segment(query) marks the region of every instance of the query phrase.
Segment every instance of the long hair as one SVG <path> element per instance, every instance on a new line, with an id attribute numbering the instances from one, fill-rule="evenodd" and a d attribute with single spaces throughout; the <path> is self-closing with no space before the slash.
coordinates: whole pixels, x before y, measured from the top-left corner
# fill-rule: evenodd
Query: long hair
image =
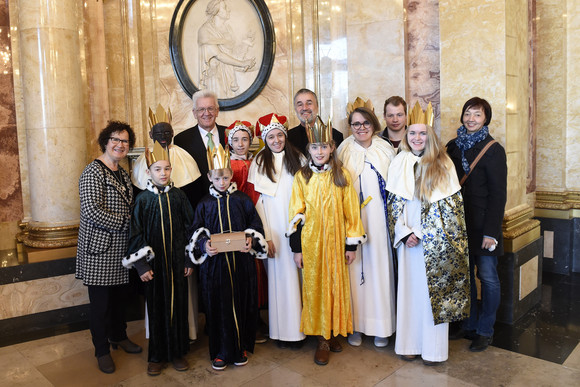
<path id="1" fill-rule="evenodd" d="M 341 187 L 346 187 L 348 183 L 347 179 L 342 168 L 343 165 L 336 155 L 336 149 L 335 142 L 331 141 L 330 143 L 334 148 L 330 156 L 328 164 L 330 165 L 331 169 L 330 173 L 332 174 L 333 182 L 336 186 Z M 308 184 L 313 174 L 310 164 L 312 162 L 312 158 L 309 151 L 307 153 L 307 162 L 300 170 L 307 183 Z M 307 144 L 307 152 L 309 149 L 311 144 Z"/>
<path id="2" fill-rule="evenodd" d="M 449 176 L 448 167 L 452 162 L 439 140 L 433 129 L 430 125 L 425 125 L 427 132 L 427 139 L 423 155 L 415 171 L 415 195 L 423 201 L 427 201 L 433 191 L 440 186 L 448 183 Z M 406 134 L 401 143 L 401 147 L 403 151 L 412 151 Z"/>
<path id="3" fill-rule="evenodd" d="M 273 182 L 275 182 L 274 177 L 276 172 L 274 162 L 274 157 L 273 153 L 264 141 L 265 145 L 255 158 L 255 162 L 257 163 L 259 173 L 264 174 Z M 283 164 L 287 171 L 293 176 L 300 170 L 301 164 L 299 151 L 286 138 L 284 150 L 285 150 L 284 162 Z"/>

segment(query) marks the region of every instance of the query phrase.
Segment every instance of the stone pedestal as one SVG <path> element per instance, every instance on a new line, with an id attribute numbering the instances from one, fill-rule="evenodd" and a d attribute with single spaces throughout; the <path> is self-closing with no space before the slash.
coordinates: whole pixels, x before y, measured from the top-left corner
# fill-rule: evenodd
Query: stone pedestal
<path id="1" fill-rule="evenodd" d="M 541 301 L 542 263 L 542 253 L 543 239 L 539 238 L 514 252 L 508 252 L 498 259 L 498 272 L 501 285 L 501 302 L 497 314 L 497 321 L 512 324 Z"/>

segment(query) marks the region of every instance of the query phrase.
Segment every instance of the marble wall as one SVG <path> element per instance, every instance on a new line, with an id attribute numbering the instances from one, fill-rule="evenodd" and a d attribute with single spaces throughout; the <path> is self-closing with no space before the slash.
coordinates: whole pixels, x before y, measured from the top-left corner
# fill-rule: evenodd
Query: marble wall
<path id="1" fill-rule="evenodd" d="M 398 95 L 406 98 L 405 76 L 406 72 L 405 59 L 405 26 L 404 21 L 405 13 L 402 1 L 375 1 L 365 2 L 363 7 L 359 2 L 348 1 L 346 10 L 347 18 L 346 22 L 348 63 L 348 99 L 351 103 L 358 95 L 365 100 L 370 99 L 374 105 L 376 114 L 383 125 L 383 105 L 385 100 L 392 95 Z"/>
<path id="2" fill-rule="evenodd" d="M 537 152 L 537 190 L 542 191 L 565 191 L 567 187 L 566 175 L 567 155 L 566 147 L 567 141 L 567 114 L 567 80 L 568 76 L 567 61 L 567 0 L 558 0 L 554 1 L 536 1 L 536 25 L 538 38 L 535 47 L 537 54 L 537 82 L 537 138 L 539 146 Z"/>
<path id="3" fill-rule="evenodd" d="M 16 223 L 23 218 L 23 205 L 21 179 L 19 159 L 18 138 L 13 78 L 12 54 L 11 39 L 12 31 L 10 24 L 8 1 L 0 1 L 0 127 L 0 179 L 2 183 L 0 187 L 0 228 L 6 230 L 13 229 Z M 13 237 L 5 237 L 14 233 L 0 233 L 0 250 L 15 248 L 15 242 Z"/>
<path id="4" fill-rule="evenodd" d="M 439 135 L 441 131 L 440 112 L 440 52 L 439 19 L 439 0 L 433 0 L 423 1 L 409 0 L 406 3 L 407 48 L 406 52 L 407 84 L 407 103 L 411 109 L 418 100 L 424 110 L 431 101 L 435 117 L 434 128 Z"/>
<path id="5" fill-rule="evenodd" d="M 566 107 L 566 121 L 567 125 L 566 140 L 566 188 L 570 191 L 580 191 L 580 159 L 578 156 L 580 153 L 580 90 L 577 78 L 580 73 L 580 42 L 577 40 L 580 33 L 580 2 L 577 0 L 566 0 L 566 7 L 565 17 L 566 25 L 566 59 L 567 73 L 566 92 L 567 96 Z"/>
<path id="6" fill-rule="evenodd" d="M 87 288 L 83 285 L 81 281 L 74 278 L 74 274 L 66 275 L 0 285 L 0 296 L 3 301 L 0 305 L 0 320 L 39 313 L 67 307 L 82 305 L 89 303 Z"/>

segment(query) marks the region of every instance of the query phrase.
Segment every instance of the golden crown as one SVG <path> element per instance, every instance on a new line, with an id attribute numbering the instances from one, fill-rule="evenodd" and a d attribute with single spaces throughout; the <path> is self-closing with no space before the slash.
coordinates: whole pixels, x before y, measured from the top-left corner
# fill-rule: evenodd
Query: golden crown
<path id="1" fill-rule="evenodd" d="M 317 116 L 313 125 L 310 125 L 307 121 L 306 126 L 306 131 L 309 143 L 330 143 L 332 140 L 332 126 L 330 118 L 326 126 L 320 117 L 321 116 Z"/>
<path id="2" fill-rule="evenodd" d="M 153 151 L 150 151 L 148 147 L 145 150 L 145 155 L 147 166 L 148 168 L 156 162 L 163 160 L 166 160 L 170 162 L 168 150 L 167 150 L 159 143 L 156 140 L 153 147 Z"/>
<path id="3" fill-rule="evenodd" d="M 207 154 L 208 164 L 209 170 L 214 170 L 218 169 L 231 168 L 230 157 L 229 152 L 225 151 L 221 144 L 211 150 L 208 146 L 207 150 Z"/>
<path id="4" fill-rule="evenodd" d="M 158 104 L 155 113 L 149 107 L 149 117 L 148 119 L 150 131 L 154 125 L 161 122 L 165 122 L 171 124 L 172 117 L 171 112 L 169 108 L 165 111 L 161 104 Z"/>
<path id="5" fill-rule="evenodd" d="M 418 101 L 417 101 L 413 108 L 408 115 L 408 125 L 417 124 L 424 124 L 428 125 L 432 127 L 433 126 L 434 116 L 433 110 L 431 102 L 428 103 L 427 110 L 423 111 Z"/>
<path id="6" fill-rule="evenodd" d="M 346 112 L 347 110 L 347 115 L 350 115 L 355 109 L 360 107 L 364 107 L 374 112 L 374 107 L 370 99 L 366 101 L 359 97 L 357 97 L 353 103 L 349 103 L 348 102 Z"/>

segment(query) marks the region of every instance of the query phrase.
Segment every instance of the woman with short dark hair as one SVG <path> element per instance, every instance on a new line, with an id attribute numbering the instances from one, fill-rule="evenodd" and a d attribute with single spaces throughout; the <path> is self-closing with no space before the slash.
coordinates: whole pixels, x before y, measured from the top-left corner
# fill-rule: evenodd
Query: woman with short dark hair
<path id="1" fill-rule="evenodd" d="M 129 280 L 129 272 L 121 263 L 127 251 L 131 208 L 133 197 L 132 185 L 129 175 L 118 163 L 127 156 L 130 148 L 134 146 L 135 136 L 133 130 L 128 124 L 117 121 L 110 121 L 99 135 L 98 142 L 103 153 L 85 168 L 79 179 L 80 206 L 81 207 L 76 266 L 76 278 L 81 279 L 88 288 L 90 304 L 90 329 L 99 368 L 103 373 L 111 373 L 115 371 L 115 366 L 110 354 L 110 344 L 115 349 L 119 346 L 129 353 L 141 353 L 141 347 L 130 341 L 126 335 L 125 302 Z"/>
<path id="2" fill-rule="evenodd" d="M 502 224 L 506 202 L 507 180 L 507 166 L 505 149 L 489 134 L 488 126 L 492 116 L 491 105 L 484 99 L 476 97 L 470 99 L 464 104 L 460 120 L 462 125 L 457 131 L 457 137 L 447 144 L 447 151 L 455 166 L 458 177 L 462 182 L 462 190 L 469 243 L 471 286 L 471 304 L 470 317 L 463 323 L 463 330 L 451 334 L 456 337 L 465 337 L 473 340 L 469 350 L 476 352 L 485 350 L 492 341 L 496 313 L 500 303 L 500 284 L 497 272 L 497 257 L 503 255 Z M 477 266 L 477 276 L 481 282 L 481 305 L 478 305 L 474 270 Z M 474 166 L 474 160 L 481 154 L 481 158 Z"/>

